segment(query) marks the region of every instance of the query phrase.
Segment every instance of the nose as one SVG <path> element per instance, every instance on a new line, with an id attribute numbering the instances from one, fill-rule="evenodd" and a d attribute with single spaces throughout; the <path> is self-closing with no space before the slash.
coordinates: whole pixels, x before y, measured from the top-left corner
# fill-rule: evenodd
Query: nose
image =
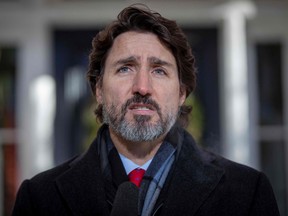
<path id="1" fill-rule="evenodd" d="M 138 93 L 142 95 L 142 96 L 151 95 L 152 91 L 152 87 L 151 78 L 149 75 L 149 74 L 150 73 L 145 70 L 140 70 L 142 71 L 137 71 L 139 72 L 135 75 L 132 89 L 133 93 L 134 94 Z"/>

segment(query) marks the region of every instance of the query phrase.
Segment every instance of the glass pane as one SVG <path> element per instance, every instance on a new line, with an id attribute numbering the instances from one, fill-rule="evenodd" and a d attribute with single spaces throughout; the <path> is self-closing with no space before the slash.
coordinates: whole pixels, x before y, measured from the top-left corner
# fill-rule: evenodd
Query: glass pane
<path id="1" fill-rule="evenodd" d="M 86 141 L 87 137 L 92 138 L 87 133 L 82 117 L 84 111 L 92 106 L 90 102 L 93 98 L 85 77 L 88 64 L 88 58 L 91 47 L 91 41 L 98 31 L 97 29 L 54 29 L 53 35 L 54 43 L 54 53 L 53 57 L 54 65 L 54 77 L 57 85 L 56 90 L 57 97 L 55 125 L 54 132 L 55 137 L 54 152 L 55 163 L 58 164 L 66 160 L 72 156 L 83 151 L 83 146 L 87 146 Z M 87 124 L 93 124 L 95 130 L 96 121 L 92 110 L 89 110 L 89 121 Z M 96 130 L 91 131 L 93 138 L 95 138 Z M 90 144 L 92 140 L 90 138 L 89 143 Z"/>
<path id="2" fill-rule="evenodd" d="M 183 29 L 191 45 L 193 54 L 194 54 L 196 59 L 197 77 L 197 85 L 196 90 L 192 97 L 193 98 L 188 98 L 187 103 L 191 102 L 193 106 L 193 110 L 190 116 L 188 130 L 197 139 L 197 143 L 201 144 L 203 147 L 215 152 L 220 152 L 221 147 L 220 144 L 220 107 L 219 100 L 220 102 L 219 90 L 218 51 L 218 28 L 192 28 L 188 29 Z M 207 64 L 207 59 L 209 59 L 209 64 Z"/>
<path id="3" fill-rule="evenodd" d="M 285 149 L 284 142 L 279 141 L 265 142 L 264 141 L 260 143 L 261 163 L 262 171 L 267 175 L 270 180 L 275 193 L 275 194 L 277 200 L 280 212 L 280 215 L 286 215 L 287 210 L 286 207 L 286 186 L 285 181 L 286 183 L 285 156 Z"/>
<path id="4" fill-rule="evenodd" d="M 282 75 L 281 64 L 282 66 L 281 57 L 281 45 L 279 42 L 274 44 L 258 44 L 256 49 L 257 51 L 258 81 L 259 103 L 259 109 L 260 116 L 259 120 L 261 125 L 283 124 L 283 110 L 282 87 Z"/>
<path id="5" fill-rule="evenodd" d="M 13 137 L 15 126 L 15 97 L 16 87 L 15 83 L 16 67 L 16 49 L 12 47 L 0 47 L 0 157 L 1 159 L 0 164 L 2 169 L 0 170 L 2 179 L 0 181 L 1 182 L 0 189 L 1 196 L 5 199 L 0 205 L 4 206 L 4 210 L 0 214 L 9 215 L 13 205 L 16 192 L 17 184 L 16 173 L 17 175 L 16 162 L 16 151 L 15 138 Z"/>
<path id="6" fill-rule="evenodd" d="M 15 49 L 11 48 L 1 48 L 0 46 L 0 128 L 13 128 L 15 124 L 14 116 L 15 110 L 15 73 L 16 67 L 16 53 Z"/>

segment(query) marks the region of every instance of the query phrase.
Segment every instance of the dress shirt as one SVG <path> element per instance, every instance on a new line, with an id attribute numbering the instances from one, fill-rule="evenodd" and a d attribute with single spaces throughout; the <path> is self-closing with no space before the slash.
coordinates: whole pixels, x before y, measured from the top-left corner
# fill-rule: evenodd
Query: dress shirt
<path id="1" fill-rule="evenodd" d="M 119 155 L 125 169 L 127 175 L 133 170 L 139 168 L 144 169 L 146 171 L 148 168 L 153 158 L 151 159 L 141 166 L 140 166 L 129 159 L 123 155 L 119 153 Z"/>

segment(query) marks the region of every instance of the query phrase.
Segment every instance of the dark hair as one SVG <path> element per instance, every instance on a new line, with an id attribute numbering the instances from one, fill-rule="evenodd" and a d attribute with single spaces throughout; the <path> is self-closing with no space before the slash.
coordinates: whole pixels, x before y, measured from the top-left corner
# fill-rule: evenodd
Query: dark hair
<path id="1" fill-rule="evenodd" d="M 93 94 L 96 94 L 96 85 L 102 85 L 102 81 L 104 70 L 105 62 L 109 51 L 112 46 L 114 41 L 117 36 L 125 32 L 132 31 L 155 33 L 163 45 L 167 47 L 175 57 L 178 69 L 178 73 L 181 89 L 185 89 L 187 97 L 195 88 L 196 84 L 196 70 L 194 64 L 195 60 L 186 37 L 181 29 L 176 22 L 162 17 L 159 13 L 152 11 L 144 5 L 137 4 L 126 8 L 120 12 L 116 20 L 114 21 L 103 30 L 98 33 L 94 38 L 92 42 L 92 50 L 89 57 L 89 67 L 87 75 Z M 184 105 L 180 109 L 179 119 L 183 126 L 186 126 L 188 122 L 188 115 L 191 111 L 193 107 Z M 98 119 L 103 123 L 102 108 L 102 104 L 99 104 L 95 112 Z"/>

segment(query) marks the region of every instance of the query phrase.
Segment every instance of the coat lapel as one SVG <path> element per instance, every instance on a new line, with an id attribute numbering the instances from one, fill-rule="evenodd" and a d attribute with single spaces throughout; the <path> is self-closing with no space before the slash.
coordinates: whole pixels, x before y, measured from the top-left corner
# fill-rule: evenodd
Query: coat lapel
<path id="1" fill-rule="evenodd" d="M 175 165 L 170 182 L 166 189 L 164 187 L 164 192 L 167 196 L 163 199 L 164 203 L 161 214 L 166 216 L 171 215 L 194 215 L 213 190 L 214 190 L 224 173 L 224 171 L 213 164 L 213 157 L 208 153 L 204 152 L 197 148 L 191 136 L 185 133 L 184 144 L 182 145 L 178 160 Z"/>
<path id="2" fill-rule="evenodd" d="M 198 149 L 191 136 L 184 133 L 184 139 L 176 140 L 174 142 L 183 142 L 179 156 L 172 173 L 162 191 L 159 198 L 164 204 L 161 211 L 161 215 L 169 216 L 170 215 L 194 215 L 215 188 L 223 175 L 224 171 L 213 164 L 213 157 Z M 56 184 L 63 198 L 74 215 L 95 215 L 108 216 L 109 212 L 105 194 L 104 182 L 99 164 L 100 164 L 97 154 L 97 147 L 95 141 L 83 156 L 72 163 L 70 169 L 56 179 Z M 174 139 L 179 138 L 179 136 L 175 136 Z"/>
<path id="3" fill-rule="evenodd" d="M 107 203 L 105 195 L 104 186 L 102 176 L 99 165 L 99 159 L 97 155 L 97 150 L 96 143 L 93 143 L 90 148 L 81 158 L 77 159 L 71 165 L 71 169 L 64 173 L 64 174 L 57 178 L 56 183 L 63 198 L 67 203 L 69 207 L 74 214 L 72 215 L 109 215 Z"/>

